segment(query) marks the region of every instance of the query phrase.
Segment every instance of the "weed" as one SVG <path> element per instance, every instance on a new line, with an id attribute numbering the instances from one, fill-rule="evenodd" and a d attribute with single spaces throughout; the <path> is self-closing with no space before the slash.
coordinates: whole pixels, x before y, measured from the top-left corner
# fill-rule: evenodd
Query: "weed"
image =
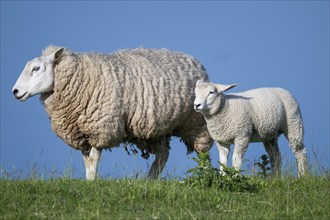
<path id="1" fill-rule="evenodd" d="M 270 166 L 270 162 L 269 157 L 265 154 L 263 154 L 258 161 L 254 163 L 254 167 L 257 167 L 258 170 L 261 170 L 256 173 L 257 176 L 265 179 L 270 177 L 270 170 L 271 170 Z"/>
<path id="2" fill-rule="evenodd" d="M 183 180 L 185 184 L 191 187 L 195 187 L 203 189 L 211 188 L 228 191 L 237 192 L 255 192 L 259 191 L 260 186 L 257 182 L 253 181 L 248 177 L 241 175 L 240 171 L 238 171 L 234 168 L 227 167 L 222 164 L 221 163 L 222 169 L 212 167 L 208 155 L 201 154 L 197 157 L 191 158 L 198 164 L 197 167 L 189 169 L 186 173 L 187 177 Z"/>

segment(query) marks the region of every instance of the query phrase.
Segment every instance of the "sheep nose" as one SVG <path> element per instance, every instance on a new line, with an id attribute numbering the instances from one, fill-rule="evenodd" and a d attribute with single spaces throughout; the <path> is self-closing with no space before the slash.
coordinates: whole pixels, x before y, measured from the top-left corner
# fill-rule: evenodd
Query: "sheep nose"
<path id="1" fill-rule="evenodd" d="M 14 88 L 13 93 L 15 96 L 16 98 L 16 96 L 19 91 L 16 89 L 15 90 Z"/>
<path id="2" fill-rule="evenodd" d="M 194 108 L 195 110 L 199 110 L 201 106 L 201 104 L 194 104 Z"/>

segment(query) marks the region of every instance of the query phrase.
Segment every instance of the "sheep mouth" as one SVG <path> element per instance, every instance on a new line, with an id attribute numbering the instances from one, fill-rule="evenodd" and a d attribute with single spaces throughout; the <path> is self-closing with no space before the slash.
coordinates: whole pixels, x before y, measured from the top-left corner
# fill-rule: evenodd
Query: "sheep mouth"
<path id="1" fill-rule="evenodd" d="M 196 108 L 193 109 L 197 112 L 201 112 L 203 110 Z"/>
<path id="2" fill-rule="evenodd" d="M 28 92 L 23 93 L 25 94 L 18 96 L 19 95 L 15 95 L 15 98 L 21 101 L 25 101 L 27 97 L 24 99 L 24 98 L 27 94 Z"/>

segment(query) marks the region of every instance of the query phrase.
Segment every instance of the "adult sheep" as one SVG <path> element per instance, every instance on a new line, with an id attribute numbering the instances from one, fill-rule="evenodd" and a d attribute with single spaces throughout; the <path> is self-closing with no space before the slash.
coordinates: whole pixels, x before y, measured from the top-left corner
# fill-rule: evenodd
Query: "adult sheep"
<path id="1" fill-rule="evenodd" d="M 242 161 L 244 154 L 247 149 L 249 142 L 263 142 L 265 148 L 270 157 L 271 165 L 271 171 L 273 176 L 281 174 L 281 157 L 277 142 L 279 135 L 284 133 L 296 158 L 299 176 L 303 175 L 308 169 L 306 149 L 303 143 L 303 123 L 298 103 L 292 95 L 286 90 L 279 88 L 261 88 L 247 91 L 240 93 L 222 94 L 226 91 L 236 86 L 236 84 L 230 85 L 222 85 L 209 82 L 197 81 L 195 90 L 196 96 L 194 103 L 195 110 L 202 113 L 206 119 L 208 131 L 216 143 L 219 150 L 220 162 L 227 166 L 228 155 L 230 151 L 230 144 L 235 144 L 232 162 L 233 166 L 239 170 L 242 165 Z"/>
<path id="2" fill-rule="evenodd" d="M 17 99 L 24 101 L 30 97 L 39 94 L 42 102 L 50 118 L 52 129 L 68 145 L 78 150 L 82 151 L 86 170 L 86 178 L 91 180 L 96 178 L 98 163 L 102 149 L 108 149 L 118 146 L 122 143 L 134 143 L 144 154 L 155 153 L 155 159 L 147 176 L 154 178 L 160 174 L 168 158 L 170 136 L 178 136 L 185 144 L 189 152 L 195 150 L 199 152 L 208 151 L 214 142 L 207 131 L 206 124 L 202 116 L 193 110 L 194 92 L 194 86 L 197 80 L 208 80 L 208 76 L 203 66 L 196 60 L 188 55 L 163 49 L 136 49 L 119 51 L 112 54 L 88 53 L 77 53 L 62 47 L 50 46 L 43 51 L 42 56 L 28 62 L 13 88 L 13 93 Z"/>

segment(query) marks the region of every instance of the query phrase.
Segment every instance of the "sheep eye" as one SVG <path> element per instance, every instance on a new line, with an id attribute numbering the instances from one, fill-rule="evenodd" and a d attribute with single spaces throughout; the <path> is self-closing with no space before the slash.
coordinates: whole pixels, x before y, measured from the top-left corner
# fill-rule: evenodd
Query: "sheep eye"
<path id="1" fill-rule="evenodd" d="M 209 94 L 214 94 L 214 91 L 210 91 Z"/>
<path id="2" fill-rule="evenodd" d="M 37 71 L 41 68 L 38 66 L 36 68 L 35 66 L 32 70 L 32 72 Z"/>

